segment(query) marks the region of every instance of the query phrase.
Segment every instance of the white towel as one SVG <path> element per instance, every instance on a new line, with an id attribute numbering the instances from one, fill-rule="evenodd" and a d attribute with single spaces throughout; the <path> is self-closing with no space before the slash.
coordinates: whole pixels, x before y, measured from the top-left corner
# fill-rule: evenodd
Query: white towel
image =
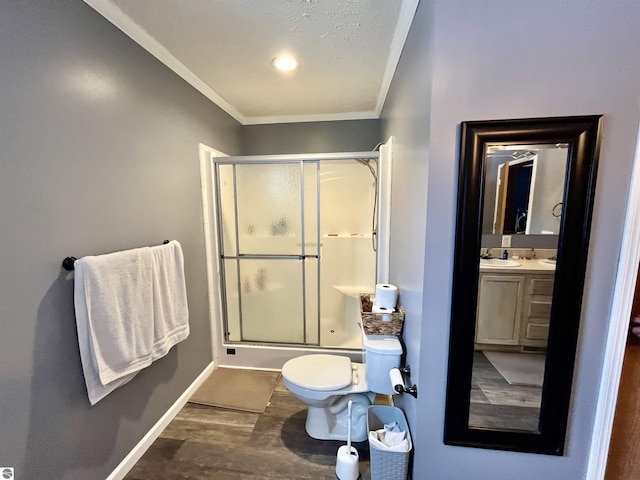
<path id="1" fill-rule="evenodd" d="M 85 257 L 75 262 L 75 282 L 74 297 L 77 327 L 81 357 L 89 399 L 92 405 L 116 388 L 128 382 L 138 371 L 151 363 L 154 340 L 153 328 L 152 266 L 150 248 L 142 248 L 105 255 Z"/>
<path id="2" fill-rule="evenodd" d="M 82 365 L 89 399 L 92 406 L 115 389 L 127 383 L 141 370 L 168 353 L 172 346 L 188 337 L 189 333 L 188 312 L 182 248 L 176 240 L 168 244 L 151 248 L 147 247 L 105 255 L 84 257 L 74 263 L 75 275 L 74 297 L 76 320 Z"/>
<path id="3" fill-rule="evenodd" d="M 189 316 L 188 312 L 183 253 L 179 242 L 174 240 L 163 246 L 151 247 L 154 319 L 154 339 L 152 357 L 155 360 L 167 354 L 171 347 L 188 337 L 190 331 L 188 322 Z"/>

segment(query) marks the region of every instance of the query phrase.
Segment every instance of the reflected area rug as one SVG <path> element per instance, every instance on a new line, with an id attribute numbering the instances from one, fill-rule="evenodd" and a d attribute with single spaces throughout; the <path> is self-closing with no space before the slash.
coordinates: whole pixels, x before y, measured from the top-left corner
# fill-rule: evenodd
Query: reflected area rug
<path id="1" fill-rule="evenodd" d="M 482 351 L 484 355 L 509 384 L 514 385 L 518 385 L 537 386 L 542 387 L 543 383 L 545 364 L 545 355 L 532 353 L 520 353 L 487 351 Z"/>
<path id="2" fill-rule="evenodd" d="M 198 404 L 258 413 L 263 413 L 266 409 L 280 376 L 280 372 L 276 371 L 254 370 L 219 367 L 215 370 L 190 399 L 189 402 Z"/>

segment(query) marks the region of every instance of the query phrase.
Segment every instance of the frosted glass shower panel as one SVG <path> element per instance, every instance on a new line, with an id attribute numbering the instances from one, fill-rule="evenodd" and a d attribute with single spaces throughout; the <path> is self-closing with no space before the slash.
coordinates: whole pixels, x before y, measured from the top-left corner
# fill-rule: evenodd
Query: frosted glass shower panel
<path id="1" fill-rule="evenodd" d="M 319 312 L 320 304 L 318 282 L 319 277 L 318 264 L 318 260 L 314 258 L 307 258 L 305 261 L 305 301 L 305 343 L 311 345 L 319 345 Z"/>
<path id="2" fill-rule="evenodd" d="M 371 234 L 376 190 L 376 181 L 368 166 L 377 174 L 377 164 L 370 160 L 368 165 L 353 160 L 343 161 L 322 162 L 320 167 L 321 185 L 321 191 L 320 212 L 322 212 L 321 230 L 322 234 L 357 235 L 366 235 Z"/>
<path id="3" fill-rule="evenodd" d="M 238 286 L 238 260 L 228 259 L 224 259 L 225 289 L 224 293 L 226 300 L 225 304 L 226 312 L 226 339 L 230 341 L 241 341 L 240 306 L 240 300 Z"/>
<path id="4" fill-rule="evenodd" d="M 306 162 L 304 165 L 304 188 L 303 192 L 304 202 L 304 225 L 305 247 L 305 255 L 319 255 L 318 238 L 318 229 L 319 213 L 318 209 L 319 201 L 319 180 L 320 162 Z"/>
<path id="5" fill-rule="evenodd" d="M 236 178 L 238 221 L 239 255 L 255 254 L 284 255 L 301 254 L 302 222 L 302 190 L 301 185 L 302 173 L 301 162 L 291 163 L 267 164 L 236 164 Z"/>
<path id="6" fill-rule="evenodd" d="M 258 259 L 240 259 L 241 314 L 242 340 L 272 343 L 304 343 L 304 317 L 302 277 L 302 260 Z"/>
<path id="7" fill-rule="evenodd" d="M 218 186 L 220 207 L 221 219 L 221 232 L 223 252 L 226 255 L 236 255 L 236 215 L 234 175 L 234 165 L 218 165 Z"/>

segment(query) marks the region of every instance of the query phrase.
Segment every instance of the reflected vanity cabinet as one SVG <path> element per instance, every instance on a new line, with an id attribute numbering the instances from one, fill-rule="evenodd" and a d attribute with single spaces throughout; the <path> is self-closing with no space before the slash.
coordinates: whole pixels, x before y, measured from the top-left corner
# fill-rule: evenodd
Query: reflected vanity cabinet
<path id="1" fill-rule="evenodd" d="M 476 335 L 475 340 L 477 344 L 508 345 L 518 345 L 520 338 L 520 320 L 524 290 L 525 276 L 520 275 L 493 273 L 481 273 L 479 277 Z"/>
<path id="2" fill-rule="evenodd" d="M 520 342 L 521 346 L 538 347 L 546 347 L 547 343 L 551 310 L 554 277 L 552 272 L 544 275 L 539 274 L 527 276 L 521 321 Z"/>
<path id="3" fill-rule="evenodd" d="M 517 272 L 507 272 L 501 271 L 481 272 L 479 278 L 475 343 L 478 349 L 491 346 L 501 350 L 519 350 L 523 347 L 546 347 L 548 334 L 553 285 L 553 271 L 531 273 Z"/>

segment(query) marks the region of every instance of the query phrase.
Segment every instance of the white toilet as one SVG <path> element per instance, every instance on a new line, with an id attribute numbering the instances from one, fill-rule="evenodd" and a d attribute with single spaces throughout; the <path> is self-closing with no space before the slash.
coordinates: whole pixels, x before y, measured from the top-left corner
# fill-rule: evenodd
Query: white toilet
<path id="1" fill-rule="evenodd" d="M 283 383 L 294 395 L 308 406 L 305 428 L 310 437 L 323 440 L 347 440 L 347 407 L 349 399 L 353 401 L 351 439 L 357 442 L 367 440 L 367 409 L 377 394 L 394 394 L 388 371 L 401 365 L 402 345 L 396 336 L 363 335 L 363 345 L 366 353 L 365 364 L 352 362 L 348 357 L 337 355 L 317 354 L 301 356 L 287 361 L 282 368 Z"/>

